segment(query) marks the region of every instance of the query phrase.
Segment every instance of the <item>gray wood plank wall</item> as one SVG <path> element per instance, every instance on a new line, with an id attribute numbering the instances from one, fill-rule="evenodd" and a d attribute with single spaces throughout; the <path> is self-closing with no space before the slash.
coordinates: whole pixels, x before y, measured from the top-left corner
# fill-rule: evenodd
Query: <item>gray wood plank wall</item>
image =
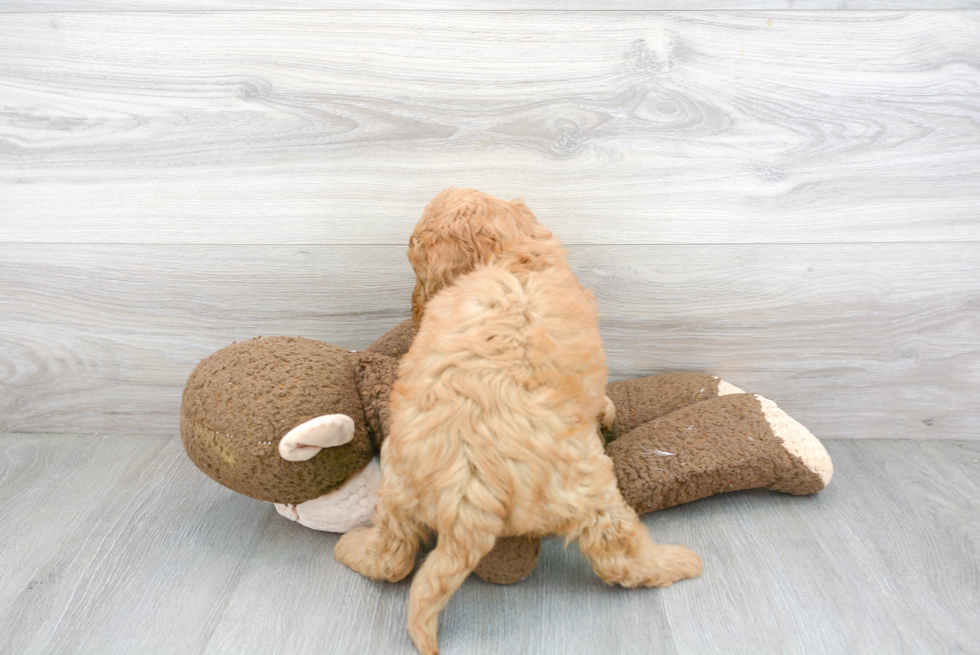
<path id="1" fill-rule="evenodd" d="M 437 11 L 628 11 L 675 10 L 683 11 L 726 10 L 750 11 L 761 10 L 819 10 L 980 9 L 979 0 L 423 0 L 126 0 L 0 0 L 0 12 L 129 11 L 166 11 L 181 10 L 206 11 L 307 10 L 349 11 L 360 10 Z"/>
<path id="2" fill-rule="evenodd" d="M 544 223 L 569 244 L 572 264 L 599 298 L 612 374 L 617 377 L 681 370 L 709 371 L 777 401 L 821 437 L 980 438 L 980 17 L 972 2 L 847 3 L 850 8 L 905 8 L 911 11 L 800 11 L 792 0 L 755 3 L 757 11 L 717 12 L 731 2 L 675 3 L 681 12 L 469 11 L 470 2 L 425 4 L 440 11 L 391 11 L 398 1 L 364 5 L 380 11 L 273 11 L 263 2 L 74 2 L 0 3 L 0 128 L 0 431 L 174 433 L 182 383 L 198 359 L 228 343 L 261 334 L 297 334 L 360 348 L 407 314 L 412 275 L 403 254 L 405 241 L 425 201 L 446 185 L 472 186 L 505 197 L 523 196 Z M 251 9 L 243 12 L 143 11 L 147 9 Z M 603 7 L 645 10 L 642 2 Z"/>

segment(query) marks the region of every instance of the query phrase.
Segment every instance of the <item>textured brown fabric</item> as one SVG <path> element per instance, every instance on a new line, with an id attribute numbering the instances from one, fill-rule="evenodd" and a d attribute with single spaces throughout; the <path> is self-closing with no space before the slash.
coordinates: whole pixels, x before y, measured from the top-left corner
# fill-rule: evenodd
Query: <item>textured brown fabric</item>
<path id="1" fill-rule="evenodd" d="M 615 382 L 608 385 L 606 393 L 616 406 L 616 416 L 612 429 L 602 431 L 607 442 L 615 439 L 643 424 L 699 401 L 710 399 L 718 396 L 718 378 L 713 375 L 689 373 L 673 373 Z"/>
<path id="2" fill-rule="evenodd" d="M 380 446 L 388 432 L 390 424 L 390 398 L 392 387 L 397 376 L 398 360 L 389 356 L 365 352 L 358 353 L 357 382 L 371 438 L 376 448 L 380 453 Z"/>
<path id="3" fill-rule="evenodd" d="M 787 452 L 791 465 L 781 469 L 775 481 L 765 487 L 770 490 L 795 495 L 811 495 L 822 491 L 825 487 L 824 483 L 818 474 L 810 470 L 799 458 Z"/>
<path id="4" fill-rule="evenodd" d="M 417 332 L 417 328 L 410 317 L 389 330 L 370 346 L 363 351 L 370 353 L 382 355 L 399 359 L 407 352 Z"/>
<path id="5" fill-rule="evenodd" d="M 272 337 L 233 344 L 204 359 L 195 369 L 185 386 L 181 411 L 181 434 L 188 456 L 204 472 L 227 488 L 260 500 L 281 503 L 301 503 L 334 490 L 368 463 L 376 450 L 370 440 L 355 377 L 357 358 L 344 349 L 304 338 Z M 318 416 L 342 412 L 355 420 L 355 436 L 350 444 L 324 450 L 306 462 L 288 462 L 278 455 L 278 442 L 284 434 L 297 425 Z"/>
<path id="6" fill-rule="evenodd" d="M 774 435 L 755 396 L 751 394 L 733 394 L 714 398 L 676 411 L 639 427 L 608 445 L 607 454 L 612 458 L 619 485 L 625 499 L 640 515 L 723 492 L 764 487 L 795 494 L 812 494 L 824 488 L 821 479 L 784 448 L 780 439 Z"/>
<path id="7" fill-rule="evenodd" d="M 410 319 L 389 331 L 366 351 L 355 354 L 328 344 L 300 338 L 275 337 L 234 344 L 201 361 L 186 383 L 181 411 L 181 433 L 187 453 L 197 466 L 222 485 L 254 498 L 278 503 L 301 503 L 334 490 L 369 462 L 389 429 L 390 413 L 388 404 L 399 358 L 409 347 L 415 331 Z M 749 393 L 717 397 L 717 377 L 699 374 L 670 374 L 613 383 L 606 388 L 617 409 L 616 422 L 605 438 L 612 440 L 608 447 L 625 500 L 642 514 L 726 491 L 762 487 L 793 494 L 812 494 L 824 488 L 821 479 L 783 448 L 781 440 L 774 436 L 756 398 Z M 346 413 L 355 420 L 355 438 L 349 445 L 324 450 L 307 462 L 287 462 L 278 455 L 278 440 L 291 428 L 314 417 L 333 413 Z M 541 545 L 538 538 L 502 538 L 476 569 L 476 574 L 487 581 L 505 585 L 523 579 L 535 569 Z"/>
<path id="8" fill-rule="evenodd" d="M 480 562 L 474 571 L 477 576 L 486 581 L 497 584 L 512 584 L 525 578 L 532 573 L 536 566 L 540 555 L 540 539 L 524 536 L 519 537 L 508 537 L 498 539 L 494 547 Z"/>

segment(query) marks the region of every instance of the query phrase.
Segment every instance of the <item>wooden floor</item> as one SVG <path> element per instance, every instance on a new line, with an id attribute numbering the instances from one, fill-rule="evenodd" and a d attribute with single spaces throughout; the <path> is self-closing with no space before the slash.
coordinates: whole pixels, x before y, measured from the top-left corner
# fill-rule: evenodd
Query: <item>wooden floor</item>
<path id="1" fill-rule="evenodd" d="M 792 497 L 764 491 L 728 494 L 645 517 L 645 522 L 657 540 L 687 544 L 703 555 L 705 575 L 664 590 L 628 590 L 604 587 L 575 548 L 547 540 L 537 572 L 514 587 L 497 587 L 471 577 L 443 613 L 441 640 L 444 653 L 974 653 L 980 649 L 980 441 L 936 441 L 833 441 L 826 444 L 836 463 L 836 476 L 829 489 L 815 497 Z M 177 438 L 0 434 L 0 653 L 414 653 L 405 629 L 408 583 L 384 584 L 366 580 L 334 562 L 331 552 L 338 536 L 310 531 L 277 515 L 270 505 L 239 496 L 209 480 L 189 463 Z"/>

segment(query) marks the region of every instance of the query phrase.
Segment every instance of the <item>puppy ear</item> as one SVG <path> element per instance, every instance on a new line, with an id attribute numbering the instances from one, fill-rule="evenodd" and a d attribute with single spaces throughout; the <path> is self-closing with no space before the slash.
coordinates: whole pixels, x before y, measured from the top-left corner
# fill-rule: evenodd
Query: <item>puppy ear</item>
<path id="1" fill-rule="evenodd" d="M 442 228 L 424 231 L 417 235 L 419 240 L 418 252 L 424 255 L 424 260 L 416 270 L 419 284 L 423 287 L 421 295 L 428 299 L 444 287 L 451 285 L 457 278 L 470 272 L 477 266 L 491 260 L 493 256 L 501 250 L 504 241 L 494 226 L 488 225 L 486 207 L 465 205 L 442 222 Z"/>
<path id="2" fill-rule="evenodd" d="M 508 203 L 512 206 L 515 216 L 515 221 L 520 231 L 536 240 L 545 240 L 553 238 L 553 234 L 537 221 L 536 217 L 526 205 L 522 198 L 518 198 Z"/>
<path id="3" fill-rule="evenodd" d="M 416 292 L 413 296 L 413 314 L 419 313 L 419 301 L 423 304 L 443 287 L 451 285 L 455 279 L 472 271 L 476 266 L 487 262 L 500 251 L 504 243 L 516 236 L 512 209 L 507 205 L 478 192 L 450 188 L 437 195 L 428 205 L 410 240 L 409 257 L 418 278 Z"/>
<path id="4" fill-rule="evenodd" d="M 410 239 L 409 258 L 418 279 L 412 301 L 413 315 L 416 325 L 420 323 L 425 303 L 442 288 L 451 285 L 459 277 L 490 261 L 510 243 L 523 239 L 547 240 L 553 237 L 537 220 L 520 198 L 508 203 L 477 191 L 451 187 L 439 193 L 427 206 Z"/>

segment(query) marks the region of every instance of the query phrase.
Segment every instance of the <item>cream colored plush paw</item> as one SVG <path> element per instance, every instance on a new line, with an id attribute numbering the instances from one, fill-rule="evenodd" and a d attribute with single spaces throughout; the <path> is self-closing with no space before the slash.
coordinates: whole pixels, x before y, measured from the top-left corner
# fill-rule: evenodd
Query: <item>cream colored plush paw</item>
<path id="1" fill-rule="evenodd" d="M 757 399 L 760 403 L 763 413 L 774 435 L 781 440 L 787 451 L 798 458 L 809 470 L 818 475 L 825 486 L 829 483 L 833 475 L 833 466 L 830 456 L 821 442 L 805 427 L 787 414 L 772 401 L 756 394 Z"/>
<path id="2" fill-rule="evenodd" d="M 742 389 L 730 383 L 719 378 L 715 378 L 718 379 L 718 387 L 717 392 L 718 396 L 745 393 Z"/>

